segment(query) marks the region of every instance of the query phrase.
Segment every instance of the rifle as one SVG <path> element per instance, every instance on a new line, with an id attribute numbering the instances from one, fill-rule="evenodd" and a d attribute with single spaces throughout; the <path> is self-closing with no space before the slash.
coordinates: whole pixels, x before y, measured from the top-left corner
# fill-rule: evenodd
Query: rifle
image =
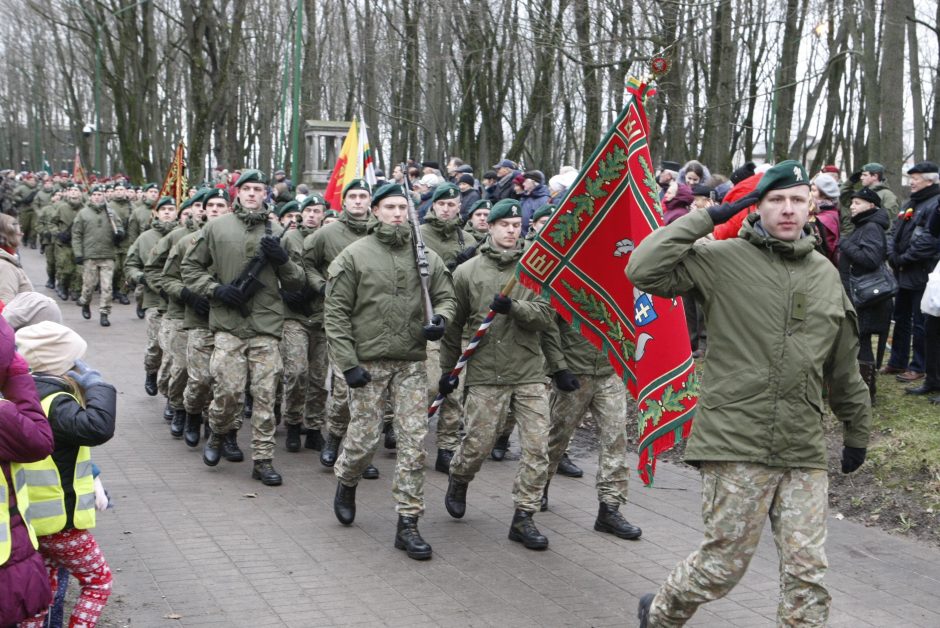
<path id="1" fill-rule="evenodd" d="M 106 204 L 105 206 L 105 210 L 112 228 L 114 238 L 113 239 L 115 246 L 116 246 L 124 239 L 125 233 L 123 229 L 119 229 L 114 211 Z"/>
<path id="2" fill-rule="evenodd" d="M 247 301 L 251 299 L 264 285 L 259 278 L 267 263 L 267 259 L 259 243 L 259 248 L 243 269 L 237 278 L 229 284 L 240 290 Z M 242 317 L 246 318 L 251 314 L 245 303 L 237 307 Z M 265 222 L 265 236 L 272 235 L 273 231 L 269 220 Z M 286 227 L 277 241 L 281 242 L 289 231 Z"/>
<path id="3" fill-rule="evenodd" d="M 402 182 L 407 202 L 409 219 L 412 230 L 412 244 L 420 279 L 423 298 L 426 324 L 430 326 L 433 315 L 433 307 L 429 293 L 430 279 L 429 263 L 427 258 L 426 247 L 421 234 L 417 211 L 411 196 L 410 183 L 406 175 Z M 401 167 L 403 172 L 407 172 L 406 165 L 402 162 Z"/>

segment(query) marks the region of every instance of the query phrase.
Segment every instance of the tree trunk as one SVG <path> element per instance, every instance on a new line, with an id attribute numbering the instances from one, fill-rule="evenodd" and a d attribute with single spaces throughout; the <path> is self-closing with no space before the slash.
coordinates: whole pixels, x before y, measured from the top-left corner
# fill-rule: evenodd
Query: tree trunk
<path id="1" fill-rule="evenodd" d="M 901 167 L 904 158 L 903 143 L 904 110 L 903 106 L 904 80 L 908 75 L 904 72 L 904 35 L 905 29 L 904 4 L 888 2 L 885 5 L 885 24 L 881 50 L 882 54 L 881 67 L 892 69 L 881 73 L 880 81 L 881 125 L 881 149 L 879 162 L 885 166 L 885 180 L 896 194 L 901 195 Z"/>

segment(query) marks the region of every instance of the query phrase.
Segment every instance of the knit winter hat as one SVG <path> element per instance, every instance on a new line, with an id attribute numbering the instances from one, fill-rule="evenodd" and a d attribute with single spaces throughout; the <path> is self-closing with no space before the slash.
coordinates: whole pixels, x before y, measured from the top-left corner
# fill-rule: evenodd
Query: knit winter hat
<path id="1" fill-rule="evenodd" d="M 34 372 L 41 372 L 56 375 L 63 375 L 73 368 L 76 360 L 83 358 L 87 349 L 87 343 L 77 332 L 58 323 L 47 321 L 22 328 L 16 332 L 15 339 L 17 350 L 24 358 Z"/>
<path id="2" fill-rule="evenodd" d="M 813 181 L 819 191 L 826 197 L 830 199 L 837 199 L 839 196 L 839 189 L 838 184 L 834 178 L 827 174 L 819 174 Z"/>
<path id="3" fill-rule="evenodd" d="M 62 315 L 58 305 L 52 298 L 37 292 L 29 292 L 18 293 L 4 307 L 2 315 L 14 330 L 45 321 L 50 321 L 61 324 Z"/>

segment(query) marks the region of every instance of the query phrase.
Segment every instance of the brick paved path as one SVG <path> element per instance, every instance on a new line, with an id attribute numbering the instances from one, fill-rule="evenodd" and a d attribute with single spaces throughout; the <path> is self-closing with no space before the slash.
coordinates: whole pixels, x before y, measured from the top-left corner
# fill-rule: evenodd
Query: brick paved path
<path id="1" fill-rule="evenodd" d="M 586 474 L 580 480 L 558 477 L 551 486 L 551 511 L 537 515 L 536 522 L 551 541 L 547 552 L 532 552 L 506 539 L 512 508 L 510 493 L 516 461 L 488 462 L 469 490 L 467 516 L 459 521 L 451 519 L 442 506 L 447 477 L 430 469 L 426 486 L 427 514 L 420 522 L 421 533 L 434 549 L 433 560 L 417 563 L 392 546 L 396 518 L 391 492 L 392 454 L 380 448 L 375 462 L 383 477 L 359 484 L 357 521 L 349 528 L 339 525 L 331 511 L 336 479 L 308 449 L 292 455 L 283 451 L 284 429 L 279 429 L 275 466 L 286 478 L 283 487 L 268 488 L 250 479 L 250 463 L 223 463 L 211 469 L 202 464 L 199 452 L 170 437 L 159 400 L 143 393 L 142 354 L 144 327 L 131 306 L 115 305 L 109 330 L 98 326 L 96 304 L 90 321 L 81 320 L 79 308 L 70 303 L 63 307 L 66 322 L 90 342 L 87 359 L 120 389 L 117 437 L 93 454 L 117 507 L 99 516 L 96 535 L 115 573 L 114 592 L 103 619 L 111 626 L 450 626 L 633 626 L 637 597 L 656 588 L 676 562 L 693 550 L 701 538 L 698 476 L 689 468 L 661 463 L 654 490 L 633 482 L 625 516 L 645 530 L 641 541 L 629 542 L 593 531 L 595 461 L 578 459 Z M 831 518 L 828 549 L 831 566 L 827 581 L 834 599 L 831 626 L 940 626 L 940 551 L 847 521 Z M 768 528 L 748 574 L 729 597 L 701 609 L 690 626 L 773 626 L 777 596 L 777 556 Z M 38 289 L 46 293 L 43 260 L 34 250 L 25 250 L 23 262 Z M 248 455 L 247 433 L 239 438 Z"/>

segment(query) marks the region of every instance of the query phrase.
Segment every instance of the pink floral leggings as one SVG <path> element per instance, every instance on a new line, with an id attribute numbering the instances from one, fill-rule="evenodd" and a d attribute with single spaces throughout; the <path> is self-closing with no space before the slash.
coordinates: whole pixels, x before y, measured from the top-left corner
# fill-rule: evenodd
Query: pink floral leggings
<path id="1" fill-rule="evenodd" d="M 97 625 L 98 620 L 110 595 L 112 586 L 112 573 L 94 537 L 86 530 L 71 529 L 39 538 L 39 549 L 49 570 L 51 588 L 53 592 L 57 589 L 57 571 L 60 566 L 66 569 L 80 582 L 81 592 L 70 617 L 69 628 L 91 628 Z M 31 619 L 20 623 L 20 628 L 42 628 L 47 612 L 44 611 Z"/>

